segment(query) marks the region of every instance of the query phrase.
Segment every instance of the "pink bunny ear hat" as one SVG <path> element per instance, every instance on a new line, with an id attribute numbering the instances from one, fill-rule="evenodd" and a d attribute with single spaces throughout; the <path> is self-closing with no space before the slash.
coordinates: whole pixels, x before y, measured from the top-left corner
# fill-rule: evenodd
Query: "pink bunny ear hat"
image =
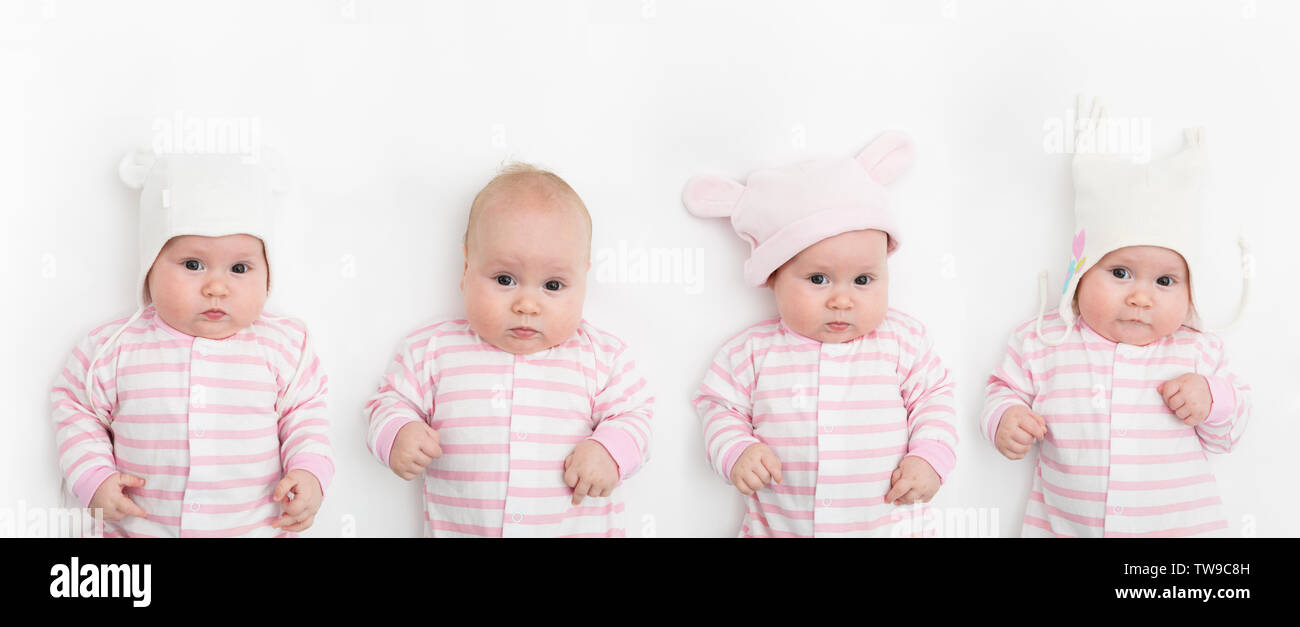
<path id="1" fill-rule="evenodd" d="M 751 255 L 744 268 L 746 282 L 754 286 L 763 286 L 773 272 L 804 249 L 826 238 L 850 231 L 876 229 L 888 234 L 888 251 L 891 255 L 900 245 L 899 229 L 890 211 L 885 187 L 908 169 L 914 159 L 911 141 L 901 132 L 889 131 L 878 137 L 854 158 L 815 160 L 781 168 L 754 171 L 743 184 L 724 177 L 705 175 L 691 177 L 683 191 L 683 204 L 695 216 L 709 218 L 729 217 L 737 234 L 751 245 Z"/>

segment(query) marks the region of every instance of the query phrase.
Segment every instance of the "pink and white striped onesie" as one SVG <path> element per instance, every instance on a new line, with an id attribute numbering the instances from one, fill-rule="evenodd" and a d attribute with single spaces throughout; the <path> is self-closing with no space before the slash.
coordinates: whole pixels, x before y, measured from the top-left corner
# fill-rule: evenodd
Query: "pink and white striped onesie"
<path id="1" fill-rule="evenodd" d="M 579 506 L 571 506 L 572 490 L 563 481 L 563 461 L 580 441 L 592 439 L 603 445 L 618 465 L 621 479 L 632 475 L 648 457 L 653 399 L 623 342 L 583 321 L 574 337 L 548 350 L 516 356 L 482 340 L 463 319 L 434 322 L 406 336 L 367 408 L 369 424 L 367 445 L 386 466 L 398 429 L 411 422 L 424 421 L 439 432 L 442 456 L 430 463 L 424 474 L 427 532 L 430 537 L 488 537 L 625 536 L 625 529 L 618 523 L 624 508 L 617 490 L 609 497 L 585 497 Z"/>
<path id="2" fill-rule="evenodd" d="M 989 379 L 981 429 L 992 442 L 1004 411 L 1015 405 L 1027 406 L 1047 421 L 1047 436 L 1039 445 L 1038 459 L 1022 528 L 1023 536 L 1129 537 L 1224 535 L 1228 527 L 1206 452 L 1226 453 L 1240 440 L 1250 413 L 1250 387 L 1230 373 L 1223 343 L 1215 334 L 1184 327 L 1147 346 L 1122 345 L 1105 339 L 1077 317 L 1065 341 L 1056 347 L 1043 344 L 1032 320 L 1020 326 L 1010 340 L 1005 360 Z M 1156 388 L 1162 383 L 1188 373 L 1202 374 L 1208 380 L 1214 403 L 1207 421 L 1188 428 L 1168 409 Z M 1066 327 L 1056 311 L 1044 317 L 1043 334 L 1056 338 Z"/>
<path id="3" fill-rule="evenodd" d="M 143 488 L 127 488 L 125 494 L 149 513 L 146 518 L 129 516 L 116 523 L 105 521 L 105 536 L 161 537 L 293 536 L 269 525 L 281 516 L 281 505 L 271 499 L 275 485 L 292 469 L 309 470 L 327 490 L 334 473 L 326 413 L 327 379 L 309 345 L 305 327 L 297 321 L 264 313 L 253 324 L 228 338 L 217 340 L 188 336 L 166 324 L 150 304 L 94 365 L 91 396 L 82 382 L 92 356 L 128 318 L 96 327 L 73 351 L 51 393 L 60 468 L 74 495 L 86 506 L 102 482 L 116 471 L 145 478 Z M 287 390 L 301 366 L 297 387 Z"/>
<path id="4" fill-rule="evenodd" d="M 954 424 L 953 384 L 919 321 L 892 308 L 877 329 L 850 343 L 822 343 L 796 333 L 777 317 L 742 330 L 722 347 L 693 400 L 703 425 L 707 456 L 714 469 L 726 479 L 744 448 L 763 441 L 780 458 L 783 484 L 771 483 L 745 499 L 747 511 L 739 536 L 746 537 L 928 535 L 928 530 L 906 529 L 922 512 L 909 514 L 884 501 L 892 474 L 905 455 L 923 458 L 944 479 L 954 466 L 957 434 Z"/>

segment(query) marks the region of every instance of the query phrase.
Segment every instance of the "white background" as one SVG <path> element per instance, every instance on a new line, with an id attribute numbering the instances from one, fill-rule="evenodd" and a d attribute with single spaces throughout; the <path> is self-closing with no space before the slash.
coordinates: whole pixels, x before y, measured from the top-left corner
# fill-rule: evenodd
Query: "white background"
<path id="1" fill-rule="evenodd" d="M 1002 459 L 976 428 L 986 380 L 1013 328 L 1036 312 L 1038 270 L 1051 270 L 1051 291 L 1059 289 L 1072 235 L 1068 157 L 1046 148 L 1050 127 L 1068 118 L 1078 92 L 1104 96 L 1114 117 L 1149 121 L 1155 158 L 1178 149 L 1183 126 L 1204 125 L 1217 179 L 1218 275 L 1203 277 L 1201 311 L 1215 327 L 1230 320 L 1241 285 L 1234 242 L 1241 229 L 1252 241 L 1257 280 L 1246 321 L 1224 333 L 1239 373 L 1255 387 L 1253 421 L 1236 451 L 1212 460 L 1234 534 L 1300 536 L 1293 450 L 1300 438 L 1295 273 L 1297 123 L 1295 60 L 1300 57 L 1300 13 L 1294 3 L 1234 0 L 1203 2 L 1009 2 L 950 0 L 875 2 L 689 2 L 669 0 L 597 0 L 558 2 L 213 2 L 4 2 L 0 22 L 0 214 L 3 220 L 0 508 L 54 507 L 59 484 L 47 391 L 78 336 L 131 311 L 135 292 L 135 197 L 116 179 L 116 161 L 131 146 L 149 146 L 168 119 L 256 122 L 261 143 L 278 148 L 292 168 L 297 192 L 269 310 L 307 320 L 329 372 L 337 478 L 308 536 L 419 536 L 423 525 L 417 486 L 398 479 L 365 451 L 362 408 L 401 337 L 427 319 L 460 315 L 460 242 L 470 199 L 506 157 L 531 161 L 558 171 L 582 194 L 594 217 L 594 272 L 636 271 L 610 251 L 664 249 L 703 257 L 698 272 L 655 285 L 592 277 L 585 317 L 634 346 L 658 396 L 652 459 L 623 489 L 629 536 L 731 536 L 739 529 L 741 497 L 708 468 L 690 398 L 716 349 L 738 330 L 776 312 L 769 293 L 740 281 L 746 248 L 725 222 L 692 219 L 679 203 L 686 178 L 706 171 L 741 178 L 754 168 L 855 153 L 883 129 L 904 129 L 915 141 L 918 160 L 893 189 L 906 240 L 892 261 L 891 304 L 923 320 L 958 383 L 959 463 L 935 500 L 941 512 L 996 514 L 995 529 L 939 531 L 1017 535 L 1032 465 Z"/>

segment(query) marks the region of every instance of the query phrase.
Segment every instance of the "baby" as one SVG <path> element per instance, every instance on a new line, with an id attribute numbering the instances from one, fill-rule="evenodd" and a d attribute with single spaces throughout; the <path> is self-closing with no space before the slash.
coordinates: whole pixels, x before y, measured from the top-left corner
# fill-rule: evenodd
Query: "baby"
<path id="1" fill-rule="evenodd" d="M 1205 452 L 1227 453 L 1242 435 L 1250 412 L 1250 387 L 1231 374 L 1221 339 L 1205 330 L 1197 315 L 1194 279 L 1203 267 L 1200 212 L 1204 154 L 1199 131 L 1188 131 L 1188 145 L 1178 154 L 1163 161 L 1138 166 L 1117 157 L 1078 153 L 1073 164 L 1077 229 L 1069 274 L 1058 310 L 1021 325 L 1011 338 L 1004 361 L 989 379 L 982 426 L 985 434 L 1008 459 L 1022 459 L 1036 441 L 1041 447 L 1021 531 L 1024 536 L 1125 537 L 1221 535 L 1228 527 Z M 1079 128 L 1094 133 L 1099 115 L 1097 106 Z"/>
<path id="2" fill-rule="evenodd" d="M 745 185 L 713 176 L 694 177 L 683 193 L 685 207 L 699 217 L 730 217 L 737 233 L 753 247 L 744 271 L 747 283 L 772 289 L 780 316 L 749 327 L 727 342 L 718 353 L 695 397 L 710 464 L 745 496 L 747 511 L 739 534 L 744 537 L 931 535 L 929 530 L 904 528 L 897 505 L 929 501 L 955 464 L 953 385 L 918 320 L 888 307 L 888 257 L 899 245 L 899 231 L 887 205 L 884 187 L 910 166 L 913 151 L 905 136 L 892 132 L 882 135 L 854 159 L 827 160 L 753 173 Z"/>
<path id="3" fill-rule="evenodd" d="M 140 201 L 140 270 L 137 281 L 139 308 L 132 316 L 94 328 L 74 349 L 51 393 L 59 463 L 67 486 L 84 507 L 102 508 L 106 537 L 241 537 L 293 535 L 310 527 L 334 472 L 325 411 L 327 381 L 301 322 L 264 313 L 274 246 L 269 225 L 273 191 L 270 173 L 227 156 L 158 156 L 139 152 L 124 159 L 120 169 L 124 182 L 142 191 Z"/>
<path id="4" fill-rule="evenodd" d="M 369 449 L 397 475 L 407 481 L 423 474 L 428 535 L 436 537 L 625 536 L 619 522 L 624 506 L 613 493 L 622 480 L 633 474 L 647 460 L 653 400 L 624 343 L 581 319 L 590 255 L 591 221 L 585 205 L 571 187 L 555 174 L 524 165 L 513 165 L 492 179 L 473 200 L 464 241 L 465 266 L 461 282 L 467 318 L 435 321 L 412 332 L 402 342 L 377 391 L 367 404 Z"/>

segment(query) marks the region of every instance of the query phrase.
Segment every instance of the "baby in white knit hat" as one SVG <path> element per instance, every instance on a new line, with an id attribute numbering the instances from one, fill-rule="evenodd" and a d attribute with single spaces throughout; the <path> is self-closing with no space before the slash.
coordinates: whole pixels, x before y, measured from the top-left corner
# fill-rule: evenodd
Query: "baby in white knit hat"
<path id="1" fill-rule="evenodd" d="M 102 509 L 108 536 L 218 537 L 283 535 L 310 528 L 334 472 L 325 409 L 327 381 L 301 322 L 264 313 L 274 252 L 270 215 L 276 201 L 272 174 L 265 168 L 228 156 L 135 154 L 124 159 L 119 170 L 125 183 L 141 191 L 137 312 L 92 330 L 73 351 L 52 391 L 52 410 L 64 483 L 84 507 Z"/>
<path id="2" fill-rule="evenodd" d="M 740 536 L 929 535 L 931 530 L 908 528 L 896 505 L 929 502 L 955 463 L 956 434 L 951 381 L 919 321 L 888 306 L 888 256 L 900 246 L 899 230 L 890 210 L 885 187 L 912 163 L 911 144 L 900 132 L 884 133 L 855 158 L 831 159 L 754 172 L 744 184 L 717 176 L 693 177 L 684 190 L 683 203 L 699 217 L 727 217 L 753 251 L 745 266 L 746 282 L 772 290 L 780 316 L 749 327 L 725 343 L 710 366 L 694 402 L 704 427 L 707 457 L 716 471 L 744 495 L 747 509 Z"/>
<path id="3" fill-rule="evenodd" d="M 1228 452 L 1239 439 L 1249 418 L 1250 388 L 1230 371 L 1222 340 L 1205 329 L 1196 312 L 1196 277 L 1204 275 L 1203 208 L 1204 148 L 1200 130 L 1188 130 L 1186 147 L 1171 158 L 1143 165 L 1105 154 L 1076 154 L 1073 165 L 1076 223 L 1073 254 L 1058 309 L 1021 325 L 1011 339 L 1004 362 L 989 379 L 982 427 L 985 434 L 1007 459 L 1022 459 L 1036 442 L 1041 449 L 1022 528 L 1023 535 L 1116 537 L 1216 535 L 1228 528 L 1205 452 Z M 1080 133 L 1096 133 L 1105 116 L 1095 103 L 1087 114 L 1080 109 Z"/>

